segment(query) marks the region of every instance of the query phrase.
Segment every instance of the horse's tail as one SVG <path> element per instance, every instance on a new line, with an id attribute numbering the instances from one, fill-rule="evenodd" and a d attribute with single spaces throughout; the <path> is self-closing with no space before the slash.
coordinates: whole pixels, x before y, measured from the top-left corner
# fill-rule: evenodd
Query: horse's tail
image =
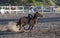
<path id="1" fill-rule="evenodd" d="M 20 18 L 17 23 L 16 26 L 21 25 L 21 18 Z"/>

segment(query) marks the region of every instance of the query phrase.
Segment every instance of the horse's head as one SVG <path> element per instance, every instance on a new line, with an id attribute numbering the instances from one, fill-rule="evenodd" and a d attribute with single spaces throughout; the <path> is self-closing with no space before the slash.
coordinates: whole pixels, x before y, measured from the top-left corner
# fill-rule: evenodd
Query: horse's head
<path id="1" fill-rule="evenodd" d="M 43 15 L 38 12 L 36 12 L 33 17 L 33 19 L 37 19 L 37 17 L 43 17 Z"/>
<path id="2" fill-rule="evenodd" d="M 43 17 L 43 15 L 38 12 L 36 12 L 36 16 L 39 17 Z"/>

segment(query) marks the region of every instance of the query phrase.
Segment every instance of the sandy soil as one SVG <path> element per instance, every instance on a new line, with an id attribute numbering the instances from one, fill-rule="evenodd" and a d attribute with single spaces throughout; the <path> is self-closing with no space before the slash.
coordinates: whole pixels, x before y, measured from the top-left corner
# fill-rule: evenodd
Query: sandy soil
<path id="1" fill-rule="evenodd" d="M 0 38 L 60 38 L 60 22 L 47 22 L 43 23 L 39 23 L 34 26 L 32 31 L 30 32 L 19 33 L 17 32 L 10 32 L 0 33 Z M 4 19 L 5 18 L 6 19 L 12 19 L 12 18 L 16 19 L 16 17 L 19 18 L 20 16 L 20 14 L 16 15 L 15 14 L 13 15 L 9 15 L 11 16 L 7 15 L 3 16 L 4 15 L 0 15 L 0 19 Z M 43 14 L 44 18 L 53 17 L 60 17 L 60 14 L 44 14 L 44 16 Z M 7 25 L 1 25 L 0 23 L 0 30 L 2 30 L 2 26 L 3 27 L 7 26 L 6 27 L 10 25 L 10 26 L 14 25 L 16 25 L 16 23 L 14 22 L 11 23 L 10 21 Z M 26 25 L 25 29 L 27 27 Z M 4 28 L 3 28 L 3 29 L 7 30 Z M 16 28 L 17 27 L 15 27 L 15 28 Z M 4 18 L 3 18 L 3 17 L 4 17 Z M 13 27 L 14 27 L 14 26 L 13 26 Z"/>
<path id="2" fill-rule="evenodd" d="M 44 23 L 41 23 L 37 24 L 34 26 L 32 31 L 30 32 L 19 33 L 17 32 L 6 32 L 4 35 L 4 33 L 1 35 L 0 36 L 2 38 L 8 38 L 6 37 L 11 38 L 60 38 L 60 22 L 52 22 L 46 23 L 48 22 Z M 11 24 L 11 22 L 7 25 L 10 26 L 8 25 L 15 25 L 15 23 L 13 24 L 13 21 Z M 27 27 L 26 25 L 25 29 Z M 11 26 L 10 28 L 12 28 Z M 5 24 L 5 26 L 6 26 L 6 25 Z M 16 29 L 16 28 L 15 27 L 15 29 Z M 6 33 L 7 33 L 7 34 L 6 35 Z"/>

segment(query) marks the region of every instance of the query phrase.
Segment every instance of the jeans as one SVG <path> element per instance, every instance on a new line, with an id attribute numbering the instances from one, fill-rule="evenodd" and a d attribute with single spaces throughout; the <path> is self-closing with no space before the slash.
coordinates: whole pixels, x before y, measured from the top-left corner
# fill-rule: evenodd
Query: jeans
<path id="1" fill-rule="evenodd" d="M 33 16 L 30 14 L 28 14 L 28 18 L 32 18 Z"/>

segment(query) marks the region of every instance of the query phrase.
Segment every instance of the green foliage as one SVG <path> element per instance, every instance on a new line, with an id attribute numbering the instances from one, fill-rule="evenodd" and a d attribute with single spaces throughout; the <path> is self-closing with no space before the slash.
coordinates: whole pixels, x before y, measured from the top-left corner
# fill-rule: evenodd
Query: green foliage
<path id="1" fill-rule="evenodd" d="M 41 6 L 42 5 L 47 6 L 56 5 L 60 5 L 60 0 L 7 0 L 6 3 L 8 4 L 12 4 L 10 3 L 18 5 L 24 5 L 29 4 L 27 5 L 31 4 L 33 6 Z M 13 1 L 13 2 L 12 3 L 12 1 Z M 2 3 L 1 2 L 1 4 L 2 4 Z"/>
<path id="2" fill-rule="evenodd" d="M 44 6 L 48 6 L 55 5 L 55 4 L 54 0 L 31 0 L 33 1 L 32 4 L 32 5 L 37 6 L 39 6 L 43 5 Z"/>

